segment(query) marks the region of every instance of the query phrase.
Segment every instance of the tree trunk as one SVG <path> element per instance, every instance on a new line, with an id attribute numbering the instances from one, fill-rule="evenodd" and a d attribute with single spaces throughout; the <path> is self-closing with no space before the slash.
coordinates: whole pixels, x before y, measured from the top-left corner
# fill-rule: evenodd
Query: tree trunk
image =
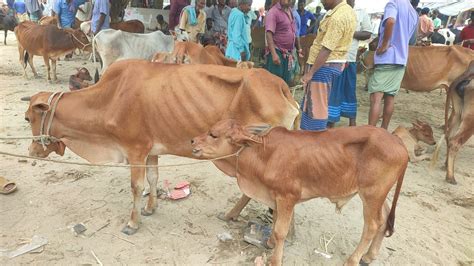
<path id="1" fill-rule="evenodd" d="M 120 17 L 120 16 L 123 10 L 125 10 L 125 9 L 130 2 L 132 0 L 116 0 L 112 1 L 110 12 L 111 22 L 118 22 L 122 20 L 124 18 Z"/>

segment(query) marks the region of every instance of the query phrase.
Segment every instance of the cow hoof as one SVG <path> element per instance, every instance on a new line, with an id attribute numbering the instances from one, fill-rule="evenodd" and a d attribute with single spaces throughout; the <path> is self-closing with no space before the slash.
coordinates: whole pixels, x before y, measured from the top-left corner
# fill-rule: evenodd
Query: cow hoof
<path id="1" fill-rule="evenodd" d="M 229 217 L 228 219 L 227 215 L 223 212 L 222 212 L 218 214 L 217 217 L 219 219 L 226 222 L 231 221 L 237 221 L 237 218 L 233 217 Z"/>
<path id="2" fill-rule="evenodd" d="M 457 183 L 455 179 L 453 178 L 446 178 L 446 182 L 448 182 L 448 183 L 453 185 L 457 185 Z"/>
<path id="3" fill-rule="evenodd" d="M 136 233 L 138 229 L 133 228 L 128 225 L 126 226 L 122 229 L 122 233 L 123 233 L 127 235 L 132 235 Z"/>
<path id="4" fill-rule="evenodd" d="M 268 249 L 272 249 L 274 248 L 274 244 L 270 243 L 271 242 L 270 239 L 267 239 L 263 241 L 262 240 L 264 248 Z"/>
<path id="5" fill-rule="evenodd" d="M 364 259 L 360 259 L 359 264 L 359 265 L 363 266 L 367 266 L 370 264 L 365 262 L 365 261 L 362 260 Z"/>
<path id="6" fill-rule="evenodd" d="M 151 212 L 150 212 L 146 210 L 144 209 L 146 208 L 142 208 L 141 211 L 141 215 L 146 216 L 150 216 L 154 213 L 154 209 L 153 208 Z"/>

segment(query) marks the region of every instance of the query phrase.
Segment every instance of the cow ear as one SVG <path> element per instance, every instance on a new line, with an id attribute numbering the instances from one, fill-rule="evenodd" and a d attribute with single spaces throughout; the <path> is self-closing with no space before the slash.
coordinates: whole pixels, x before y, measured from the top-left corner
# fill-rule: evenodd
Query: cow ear
<path id="1" fill-rule="evenodd" d="M 38 113 L 42 113 L 47 111 L 51 108 L 50 107 L 47 103 L 36 103 L 32 106 L 32 110 Z"/>

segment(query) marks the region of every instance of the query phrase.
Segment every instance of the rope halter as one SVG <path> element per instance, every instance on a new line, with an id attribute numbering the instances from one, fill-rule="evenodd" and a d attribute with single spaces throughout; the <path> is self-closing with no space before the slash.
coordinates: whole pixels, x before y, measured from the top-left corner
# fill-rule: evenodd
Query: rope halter
<path id="1" fill-rule="evenodd" d="M 40 135 L 38 136 L 33 136 L 33 141 L 36 142 L 40 142 L 42 146 L 44 151 L 46 151 L 48 145 L 52 143 L 60 142 L 61 141 L 57 138 L 50 135 L 50 130 L 52 125 L 53 119 L 58 103 L 60 99 L 64 94 L 66 92 L 54 92 L 53 95 L 52 93 L 48 99 L 47 105 L 51 106 L 51 103 L 56 95 L 60 94 L 59 95 L 55 103 L 54 103 L 52 108 L 50 108 L 51 112 L 48 122 L 49 123 L 45 125 L 46 118 L 49 110 L 42 112 L 41 122 L 40 127 Z M 45 127 L 46 125 L 46 129 L 45 131 Z"/>

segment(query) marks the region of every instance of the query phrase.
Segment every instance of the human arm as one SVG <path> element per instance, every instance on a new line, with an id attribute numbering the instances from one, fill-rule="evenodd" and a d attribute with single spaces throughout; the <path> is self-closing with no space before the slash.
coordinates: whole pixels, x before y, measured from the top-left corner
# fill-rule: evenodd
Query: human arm
<path id="1" fill-rule="evenodd" d="M 325 64 L 329 57 L 332 51 L 323 46 L 320 51 L 315 61 L 309 71 L 303 76 L 301 80 L 305 86 L 310 80 L 311 80 L 314 74 L 315 73 Z"/>
<path id="2" fill-rule="evenodd" d="M 376 53 L 378 55 L 380 55 L 384 53 L 388 50 L 392 38 L 393 30 L 395 23 L 395 19 L 391 18 L 386 19 L 385 24 L 384 35 L 380 46 L 377 48 Z"/>
<path id="3" fill-rule="evenodd" d="M 61 29 L 62 27 L 60 19 L 61 10 L 60 7 L 61 1 L 58 0 L 54 2 L 54 4 L 52 12 L 53 18 L 54 16 L 57 22 L 57 27 Z"/>
<path id="4" fill-rule="evenodd" d="M 106 18 L 106 14 L 102 13 L 101 12 L 99 19 L 96 29 L 96 32 L 95 30 L 94 35 L 99 34 L 97 33 L 101 30 Z"/>
<path id="5" fill-rule="evenodd" d="M 265 32 L 268 48 L 272 57 L 273 64 L 280 65 L 281 63 L 280 59 L 276 51 L 276 46 L 273 39 L 273 36 L 276 30 L 276 17 L 274 13 L 270 11 L 269 11 L 266 17 L 265 18 Z"/>
<path id="6" fill-rule="evenodd" d="M 355 32 L 353 36 L 354 39 L 361 41 L 370 39 L 370 38 L 372 34 L 371 29 L 372 31 L 372 24 L 368 15 L 365 11 L 359 11 L 357 12 L 361 12 L 360 15 L 362 18 L 361 22 L 361 26 L 360 30 Z"/>

